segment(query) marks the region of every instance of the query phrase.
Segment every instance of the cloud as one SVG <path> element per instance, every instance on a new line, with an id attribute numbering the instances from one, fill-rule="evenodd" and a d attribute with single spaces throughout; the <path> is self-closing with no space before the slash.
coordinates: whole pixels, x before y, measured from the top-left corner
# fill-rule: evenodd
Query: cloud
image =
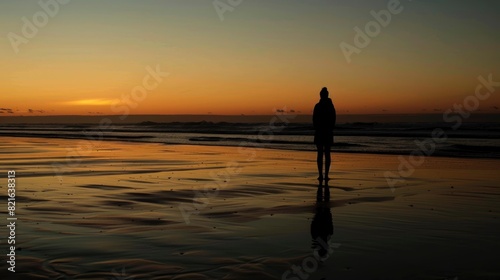
<path id="1" fill-rule="evenodd" d="M 42 113 L 42 114 L 46 112 L 44 110 L 40 110 L 28 109 L 28 111 L 30 114 L 35 113 Z"/>
<path id="2" fill-rule="evenodd" d="M 4 114 L 5 113 L 12 114 L 14 113 L 13 110 L 14 109 L 6 108 L 0 108 L 0 113 Z"/>
<path id="3" fill-rule="evenodd" d="M 117 100 L 115 99 L 83 99 L 79 100 L 76 100 L 72 101 L 64 102 L 65 105 L 78 106 L 108 106 L 112 104 Z"/>

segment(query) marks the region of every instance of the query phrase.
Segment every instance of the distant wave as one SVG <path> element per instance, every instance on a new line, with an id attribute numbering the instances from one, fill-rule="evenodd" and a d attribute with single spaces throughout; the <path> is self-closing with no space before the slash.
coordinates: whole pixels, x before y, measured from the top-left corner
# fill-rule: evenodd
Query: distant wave
<path id="1" fill-rule="evenodd" d="M 198 142 L 218 142 L 235 141 L 245 143 L 243 142 L 256 143 L 260 143 L 281 144 L 285 144 L 306 145 L 310 145 L 313 143 L 310 141 L 300 141 L 272 140 L 274 139 L 269 140 L 265 140 L 248 138 L 230 137 L 231 138 L 223 137 L 207 137 L 203 136 L 201 137 L 195 137 L 189 138 L 189 141 Z M 333 147 L 361 147 L 364 145 L 358 144 L 336 142 Z"/>
<path id="2" fill-rule="evenodd" d="M 463 157 L 472 157 L 495 158 L 500 158 L 500 147 L 491 145 L 477 145 L 457 144 L 453 144 L 437 151 L 435 155 L 446 156 L 453 156 L 458 153 Z"/>
<path id="3" fill-rule="evenodd" d="M 133 135 L 103 135 L 88 137 L 87 135 L 78 133 L 79 134 L 70 134 L 42 133 L 34 133 L 26 132 L 16 133 L 12 133 L 0 131 L 0 136 L 9 137 L 20 137 L 51 138 L 74 139 L 102 140 L 130 140 L 149 139 L 154 138 L 153 136 Z"/>
<path id="4" fill-rule="evenodd" d="M 500 147 L 498 146 L 494 146 L 476 145 L 456 144 L 452 145 L 451 144 L 451 148 L 463 151 L 482 151 L 487 150 L 493 152 L 500 152 Z"/>
<path id="5" fill-rule="evenodd" d="M 275 123 L 273 128 L 269 123 L 245 123 L 211 122 L 204 121 L 198 122 L 180 122 L 160 123 L 148 121 L 135 124 L 125 125 L 115 125 L 109 128 L 101 128 L 95 125 L 75 124 L 58 125 L 54 124 L 32 125 L 6 125 L 0 126 L 0 131 L 4 132 L 11 131 L 35 131 L 39 132 L 48 131 L 52 132 L 57 131 L 66 132 L 97 131 L 121 133 L 139 132 L 146 133 L 154 132 L 163 133 L 190 133 L 213 134 L 239 134 L 252 135 L 264 131 L 271 131 L 273 135 L 314 135 L 312 124 L 296 123 Z M 443 129 L 449 138 L 500 139 L 500 123 L 463 123 L 459 129 L 455 130 L 450 123 L 397 123 L 356 122 L 350 123 L 337 124 L 335 128 L 335 135 L 340 136 L 362 136 L 385 137 L 406 137 L 410 138 L 419 137 L 431 137 L 433 130 L 437 128 Z"/>
<path id="6" fill-rule="evenodd" d="M 275 124 L 274 128 L 267 123 L 227 123 L 195 122 L 183 123 L 179 122 L 167 123 L 144 122 L 146 123 L 126 125 L 116 125 L 111 128 L 103 129 L 95 125 L 75 124 L 58 125 L 54 124 L 32 125 L 6 125 L 0 126 L 0 136 L 56 138 L 140 142 L 171 144 L 233 146 L 249 145 L 265 148 L 291 150 L 314 151 L 315 147 L 313 143 L 313 131 L 310 124 Z M 439 123 L 395 123 L 391 124 L 369 123 L 348 123 L 338 125 L 335 130 L 335 143 L 332 149 L 337 152 L 357 153 L 394 154 L 407 155 L 419 149 L 414 140 L 427 141 L 432 140 L 432 131 L 436 128 L 442 128 L 449 138 L 443 143 L 436 143 L 432 156 L 495 158 L 500 158 L 500 126 L 495 123 L 464 124 L 461 128 L 456 131 Z"/>

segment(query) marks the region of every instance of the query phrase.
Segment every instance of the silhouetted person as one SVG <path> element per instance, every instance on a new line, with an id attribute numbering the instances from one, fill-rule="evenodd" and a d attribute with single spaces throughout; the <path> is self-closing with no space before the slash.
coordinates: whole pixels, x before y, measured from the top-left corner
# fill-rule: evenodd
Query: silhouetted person
<path id="1" fill-rule="evenodd" d="M 333 103 L 329 96 L 329 92 L 325 86 L 320 93 L 320 101 L 315 105 L 313 115 L 313 124 L 315 131 L 314 142 L 317 148 L 317 154 L 318 180 L 321 182 L 324 178 L 327 183 L 329 179 L 328 175 L 331 163 L 330 149 L 333 144 L 333 131 L 336 121 L 336 111 Z M 322 173 L 323 165 L 323 154 L 325 158 L 325 178 Z"/>

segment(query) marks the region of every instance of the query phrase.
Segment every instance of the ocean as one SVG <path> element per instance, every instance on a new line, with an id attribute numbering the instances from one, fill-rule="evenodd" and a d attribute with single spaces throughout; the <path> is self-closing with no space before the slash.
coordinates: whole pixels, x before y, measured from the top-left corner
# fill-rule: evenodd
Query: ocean
<path id="1" fill-rule="evenodd" d="M 308 123 L 240 123 L 218 122 L 177 122 L 161 123 L 147 121 L 133 124 L 111 124 L 107 125 L 75 124 L 5 124 L 0 126 L 0 137 L 33 137 L 123 141 L 161 143 L 167 145 L 203 145 L 236 146 L 307 151 L 315 151 L 312 125 Z M 487 158 L 500 158 L 500 123 L 493 122 L 471 123 L 464 123 L 456 129 L 449 123 L 426 122 L 402 123 L 355 122 L 338 124 L 335 129 L 333 152 L 356 153 L 392 154 L 409 155 L 414 153 L 432 156 Z"/>

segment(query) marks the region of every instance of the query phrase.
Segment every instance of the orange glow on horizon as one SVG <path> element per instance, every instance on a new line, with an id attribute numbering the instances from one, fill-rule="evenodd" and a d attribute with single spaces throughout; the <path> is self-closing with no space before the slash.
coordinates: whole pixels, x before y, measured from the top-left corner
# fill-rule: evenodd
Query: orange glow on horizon
<path id="1" fill-rule="evenodd" d="M 415 3 L 396 24 L 391 24 L 348 62 L 339 46 L 343 42 L 353 43 L 354 36 L 353 27 L 365 25 L 372 9 L 380 9 L 375 1 L 358 4 L 322 1 L 316 6 L 300 2 L 271 1 L 265 10 L 255 3 L 241 8 L 224 22 L 201 2 L 186 2 L 155 1 L 151 3 L 123 0 L 105 4 L 83 1 L 65 6 L 57 20 L 53 20 L 15 54 L 8 39 L 0 41 L 0 78 L 0 116 L 33 115 L 117 115 L 125 113 L 135 115 L 153 114 L 180 115 L 266 115 L 284 109 L 301 114 L 310 114 L 319 97 L 321 87 L 327 86 L 339 114 L 423 114 L 444 112 L 474 93 L 480 76 L 493 75 L 493 80 L 500 80 L 497 30 L 482 22 L 488 14 L 492 20 L 497 17 L 488 4 L 455 4 L 476 15 L 469 19 L 453 13 L 453 9 L 442 10 L 444 14 L 429 16 L 424 22 L 416 20 L 416 15 L 427 15 L 430 6 L 444 4 L 432 3 Z M 39 8 L 35 2 L 13 1 L 2 13 L 0 29 L 6 34 L 20 31 L 19 19 Z M 499 113 L 500 95 L 493 94 L 486 100 L 482 100 L 478 112 Z M 170 73 L 169 77 L 152 74 L 148 68 Z M 102 13 L 103 6 L 109 7 L 108 13 Z M 292 13 L 283 13 L 285 5 Z"/>

